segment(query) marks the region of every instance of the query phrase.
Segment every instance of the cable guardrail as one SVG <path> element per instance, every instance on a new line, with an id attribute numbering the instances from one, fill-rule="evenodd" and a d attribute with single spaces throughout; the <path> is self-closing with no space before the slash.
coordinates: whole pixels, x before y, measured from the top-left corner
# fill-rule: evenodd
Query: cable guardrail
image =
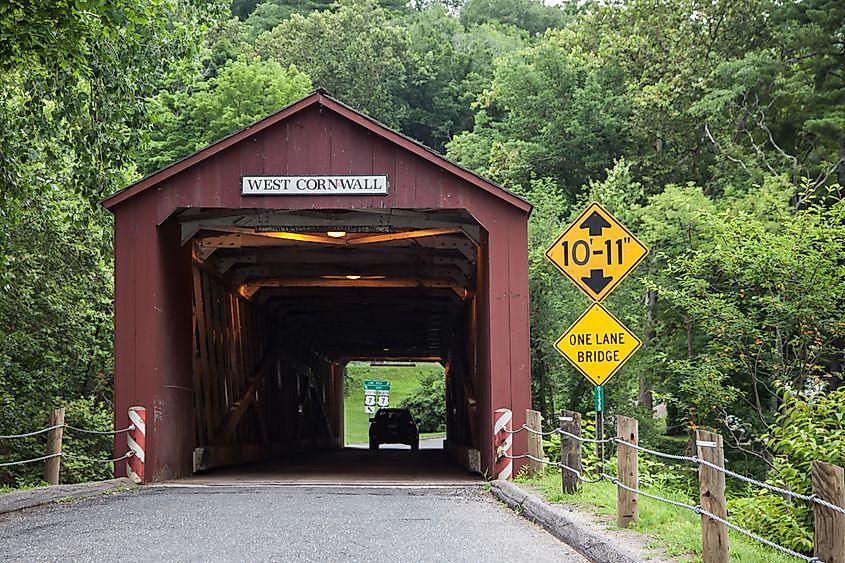
<path id="1" fill-rule="evenodd" d="M 647 454 L 674 461 L 688 462 L 707 467 L 739 480 L 782 495 L 820 505 L 838 513 L 845 514 L 845 508 L 819 498 L 817 494 L 804 495 L 754 479 L 695 456 L 672 454 L 651 449 L 629 442 L 619 437 L 596 439 L 585 438 L 556 428 L 548 432 L 538 431 L 524 424 L 519 429 L 505 431 L 512 435 L 524 431 L 536 435 L 549 436 L 556 434 L 569 437 L 581 443 L 605 444 L 610 443 L 626 446 Z M 616 477 L 603 472 L 595 479 L 588 479 L 579 471 L 562 463 L 540 458 L 529 454 L 513 455 L 504 454 L 507 459 L 529 459 L 550 466 L 556 467 L 574 474 L 579 481 L 585 483 L 597 483 L 605 480 L 624 490 L 713 519 L 734 531 L 782 553 L 810 563 L 824 563 L 821 559 L 805 555 L 778 544 L 706 510 L 701 507 L 647 492 L 637 487 L 632 487 L 623 483 Z"/>
<path id="2" fill-rule="evenodd" d="M 712 513 L 702 508 L 698 505 L 693 505 L 689 504 L 646 492 L 638 488 L 628 486 L 620 482 L 618 478 L 606 474 L 602 474 L 603 478 L 609 480 L 616 486 L 633 493 L 667 504 L 691 511 L 697 514 L 706 516 L 718 522 L 739 533 L 757 541 L 771 548 L 809 563 L 823 563 L 820 559 L 804 555 L 785 547 L 775 543 Z"/>
<path id="3" fill-rule="evenodd" d="M 54 458 L 63 456 L 61 452 L 58 453 L 45 455 L 37 458 L 25 460 L 21 460 L 9 462 L 4 462 L 0 463 L 0 467 L 5 467 L 21 465 L 43 461 Z"/>
<path id="4" fill-rule="evenodd" d="M 644 453 L 670 460 L 688 462 L 701 466 L 705 466 L 725 474 L 736 479 L 770 491 L 771 492 L 807 502 L 813 503 L 845 515 L 845 508 L 828 502 L 820 498 L 815 494 L 806 495 L 763 482 L 712 463 L 695 456 L 689 456 L 662 452 L 631 443 L 619 437 L 612 437 L 599 440 L 581 437 L 559 429 L 554 429 L 549 432 L 540 432 L 524 425 L 520 428 L 507 432 L 514 434 L 524 431 L 534 434 L 546 436 L 557 434 L 569 437 L 581 443 L 604 444 L 613 443 L 630 447 Z"/>
<path id="5" fill-rule="evenodd" d="M 27 438 L 40 435 L 52 431 L 60 429 L 66 429 L 84 434 L 103 436 L 110 435 L 117 435 L 123 433 L 129 432 L 136 429 L 135 425 L 131 424 L 125 428 L 114 430 L 90 430 L 63 423 L 24 433 L 7 435 L 0 435 L 0 440 L 11 440 Z M 127 459 L 136 454 L 130 450 L 120 457 L 109 459 L 99 459 L 68 453 L 70 452 L 57 452 L 30 459 L 5 462 L 0 462 L 0 467 L 8 467 L 40 462 L 55 458 L 63 458 L 71 459 L 93 463 L 113 463 Z"/>

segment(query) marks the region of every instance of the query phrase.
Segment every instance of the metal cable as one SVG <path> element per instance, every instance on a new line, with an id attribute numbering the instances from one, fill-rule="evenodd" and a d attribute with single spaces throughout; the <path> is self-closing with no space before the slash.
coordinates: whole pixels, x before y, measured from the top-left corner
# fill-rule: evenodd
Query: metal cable
<path id="1" fill-rule="evenodd" d="M 845 514 L 845 508 L 839 506 L 819 498 L 816 494 L 806 495 L 775 486 L 741 474 L 695 456 L 689 456 L 669 454 L 646 448 L 628 442 L 617 437 L 613 439 L 617 444 L 624 445 L 655 456 L 678 461 L 685 461 L 708 467 L 739 480 L 773 492 L 778 494 L 805 501 L 814 503 L 840 513 Z"/>
<path id="2" fill-rule="evenodd" d="M 596 439 L 592 439 L 584 438 L 560 429 L 556 429 L 556 433 L 572 438 L 582 443 L 586 443 L 603 444 L 611 443 L 617 438 L 605 438 L 600 440 Z"/>
<path id="3" fill-rule="evenodd" d="M 845 514 L 845 509 L 837 505 L 835 505 L 825 500 L 820 498 L 815 494 L 810 495 L 810 501 L 814 503 L 825 507 L 835 511 L 841 513 Z"/>
<path id="4" fill-rule="evenodd" d="M 634 493 L 643 495 L 643 496 L 681 508 L 693 511 L 697 510 L 695 506 L 656 495 L 643 491 L 639 489 L 630 487 L 620 482 L 617 477 L 609 475 L 603 473 L 602 476 L 621 488 Z"/>
<path id="5" fill-rule="evenodd" d="M 75 431 L 88 434 L 101 435 L 114 435 L 130 431 L 135 429 L 135 425 L 131 425 L 126 428 L 118 430 L 110 431 L 97 431 L 84 429 L 76 427 L 69 425 L 64 425 L 64 427 Z"/>
<path id="6" fill-rule="evenodd" d="M 132 451 L 128 451 L 127 453 L 120 457 L 112 459 L 97 459 L 61 452 L 47 455 L 32 459 L 0 463 L 0 467 L 20 465 L 42 461 L 57 457 L 62 457 L 94 463 L 110 463 L 120 461 L 136 455 Z"/>
<path id="7" fill-rule="evenodd" d="M 656 495 L 623 484 L 615 477 L 603 473 L 601 477 L 610 479 L 613 484 L 623 489 L 648 498 L 684 509 L 692 511 L 698 514 L 702 514 L 723 524 L 735 531 L 753 539 L 783 553 L 811 563 L 824 563 L 816 557 L 809 557 L 789 549 L 757 535 L 752 532 L 715 515 L 703 509 L 699 506 L 695 506 Z"/>
<path id="8" fill-rule="evenodd" d="M 60 428 L 64 427 L 64 425 L 55 425 L 53 426 L 34 431 L 22 434 L 14 435 L 0 435 L 0 439 L 13 439 L 24 438 L 33 436 L 41 434 Z"/>
<path id="9" fill-rule="evenodd" d="M 595 479 L 586 479 L 581 472 L 562 463 L 552 461 L 538 458 L 528 454 L 523 454 L 514 456 L 505 454 L 505 457 L 511 459 L 529 459 L 548 465 L 564 469 L 575 474 L 580 481 L 586 483 L 596 483 L 605 479 L 601 476 Z"/>
<path id="10" fill-rule="evenodd" d="M 544 436 L 548 436 L 553 435 L 558 433 L 559 429 L 553 429 L 552 431 L 546 432 L 538 431 L 531 428 L 524 424 L 523 429 L 527 430 L 530 433 L 536 435 Z"/>
<path id="11" fill-rule="evenodd" d="M 0 435 L 0 439 L 17 439 L 29 437 L 41 434 L 60 428 L 65 428 L 83 433 L 98 435 L 114 435 L 130 431 L 135 429 L 135 425 L 131 425 L 123 429 L 111 431 L 97 431 L 80 428 L 66 424 L 61 424 L 48 427 L 38 430 L 26 433 L 14 435 Z"/>
<path id="12" fill-rule="evenodd" d="M 824 563 L 816 557 L 810 557 L 796 552 L 755 534 L 701 508 L 696 505 L 695 511 L 723 524 L 733 530 L 772 548 L 783 553 L 808 562 L 809 563 Z"/>
<path id="13" fill-rule="evenodd" d="M 130 450 L 122 456 L 117 458 L 109 459 L 98 459 L 90 458 L 83 456 L 79 456 L 65 453 L 61 456 L 71 459 L 79 460 L 94 463 L 110 463 L 119 461 L 130 458 L 135 455 L 133 451 Z"/>
<path id="14" fill-rule="evenodd" d="M 780 494 L 805 501 L 814 502 L 813 495 L 805 495 L 798 493 L 763 482 L 757 480 L 727 469 L 706 460 L 697 459 L 698 464 L 711 468 L 742 481 L 768 490 Z"/>
<path id="15" fill-rule="evenodd" d="M 699 463 L 700 461 L 698 457 L 664 453 L 646 448 L 636 444 L 631 443 L 617 437 L 615 437 L 611 440 L 618 445 L 621 444 L 654 456 L 679 461 L 683 461 L 695 463 Z"/>
<path id="16" fill-rule="evenodd" d="M 59 453 L 46 455 L 41 457 L 27 460 L 22 460 L 10 462 L 6 462 L 0 463 L 0 467 L 3 467 L 20 465 L 42 461 L 56 457 L 59 457 L 63 455 L 60 451 Z"/>

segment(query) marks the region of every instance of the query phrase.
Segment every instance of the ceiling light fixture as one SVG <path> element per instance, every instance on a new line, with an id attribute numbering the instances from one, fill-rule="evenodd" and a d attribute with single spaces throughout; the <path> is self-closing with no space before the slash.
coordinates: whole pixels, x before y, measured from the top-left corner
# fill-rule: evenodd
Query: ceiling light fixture
<path id="1" fill-rule="evenodd" d="M 325 234 L 329 237 L 334 238 L 342 238 L 346 236 L 348 234 L 344 231 L 329 231 Z"/>
<path id="2" fill-rule="evenodd" d="M 361 279 L 362 276 L 360 275 L 355 275 L 349 274 L 351 275 L 345 275 L 346 279 L 353 280 L 357 280 Z"/>

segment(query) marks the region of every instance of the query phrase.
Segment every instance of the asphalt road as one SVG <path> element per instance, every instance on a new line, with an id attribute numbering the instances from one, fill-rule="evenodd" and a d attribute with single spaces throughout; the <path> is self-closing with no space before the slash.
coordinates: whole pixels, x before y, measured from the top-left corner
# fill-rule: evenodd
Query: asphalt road
<path id="1" fill-rule="evenodd" d="M 399 488 L 287 486 L 176 486 L 147 488 L 65 504 L 52 505 L 0 516 L 0 561 L 91 561 L 124 560 L 167 561 L 468 561 L 583 562 L 587 561 L 549 534 L 500 505 L 480 487 L 425 487 Z"/>

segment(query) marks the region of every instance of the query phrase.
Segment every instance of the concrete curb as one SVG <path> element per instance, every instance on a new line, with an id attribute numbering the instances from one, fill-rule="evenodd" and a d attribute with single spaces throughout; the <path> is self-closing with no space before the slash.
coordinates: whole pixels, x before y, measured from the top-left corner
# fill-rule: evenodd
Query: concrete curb
<path id="1" fill-rule="evenodd" d="M 538 497 L 509 482 L 497 480 L 490 482 L 492 495 L 517 511 L 524 517 L 536 523 L 589 559 L 598 563 L 644 563 L 643 559 L 631 553 L 620 546 L 612 539 L 586 527 L 570 518 L 565 511 L 553 507 Z"/>
<path id="2" fill-rule="evenodd" d="M 109 492 L 136 488 L 137 487 L 129 478 L 119 478 L 110 480 L 76 484 L 52 486 L 0 494 L 0 515 L 46 504 L 50 504 L 66 499 L 76 500 Z"/>

